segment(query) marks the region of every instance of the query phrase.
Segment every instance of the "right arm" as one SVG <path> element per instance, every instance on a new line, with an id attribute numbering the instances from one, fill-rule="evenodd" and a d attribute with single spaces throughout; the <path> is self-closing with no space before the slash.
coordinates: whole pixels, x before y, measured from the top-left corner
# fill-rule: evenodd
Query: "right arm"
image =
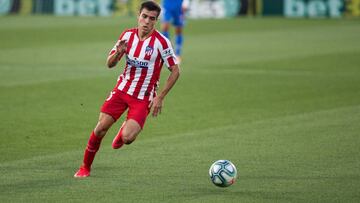
<path id="1" fill-rule="evenodd" d="M 125 39 L 124 40 L 120 40 L 116 45 L 116 47 L 115 52 L 109 55 L 107 59 L 107 64 L 108 68 L 111 68 L 115 66 L 124 54 L 126 51 L 127 47 L 127 43 Z"/>

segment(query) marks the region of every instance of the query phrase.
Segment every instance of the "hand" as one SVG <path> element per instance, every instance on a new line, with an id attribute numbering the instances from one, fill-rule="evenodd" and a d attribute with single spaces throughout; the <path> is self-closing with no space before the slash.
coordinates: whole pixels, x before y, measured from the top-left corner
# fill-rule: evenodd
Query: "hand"
<path id="1" fill-rule="evenodd" d="M 153 109 L 152 116 L 155 117 L 159 114 L 161 114 L 161 111 L 163 103 L 163 99 L 157 96 L 157 98 L 156 96 L 150 104 L 149 103 L 149 108 L 153 107 Z"/>
<path id="2" fill-rule="evenodd" d="M 186 6 L 182 6 L 182 13 L 184 14 L 188 11 L 188 7 Z"/>
<path id="3" fill-rule="evenodd" d="M 127 48 L 127 43 L 125 39 L 123 40 L 118 41 L 116 46 L 116 50 L 118 54 L 121 54 L 125 52 Z"/>

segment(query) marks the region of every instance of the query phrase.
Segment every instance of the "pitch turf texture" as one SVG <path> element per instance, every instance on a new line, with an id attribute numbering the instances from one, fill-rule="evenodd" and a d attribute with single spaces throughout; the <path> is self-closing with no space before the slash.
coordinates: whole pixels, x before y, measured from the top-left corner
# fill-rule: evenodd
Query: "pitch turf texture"
<path id="1" fill-rule="evenodd" d="M 0 202 L 360 202 L 360 21 L 356 19 L 338 20 L 283 19 L 279 18 L 208 20 L 189 21 L 187 25 L 181 78 L 165 100 L 164 108 L 160 118 L 148 118 L 144 131 L 132 145 L 116 150 L 111 149 L 111 142 L 121 123 L 117 123 L 108 133 L 94 162 L 91 177 L 83 180 L 74 179 L 73 175 L 80 165 L 88 138 L 97 121 L 99 108 L 113 86 L 122 68 L 108 70 L 105 66 L 106 55 L 122 30 L 134 26 L 137 19 L 105 18 L 39 17 L 0 17 L 0 111 L 1 115 L 0 168 Z M 230 159 L 237 167 L 239 176 L 236 183 L 228 188 L 217 188 L 209 181 L 208 172 L 211 163 L 219 159 Z M 169 74 L 165 67 L 162 72 L 162 85 Z"/>

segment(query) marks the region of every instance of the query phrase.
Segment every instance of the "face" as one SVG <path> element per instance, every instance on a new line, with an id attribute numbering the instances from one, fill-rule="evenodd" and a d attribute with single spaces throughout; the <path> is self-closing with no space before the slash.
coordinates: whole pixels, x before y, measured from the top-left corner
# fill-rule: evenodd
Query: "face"
<path id="1" fill-rule="evenodd" d="M 157 11 L 150 11 L 145 8 L 144 7 L 138 17 L 138 29 L 145 34 L 149 33 L 153 30 L 155 25 L 157 21 L 157 17 L 158 13 Z"/>

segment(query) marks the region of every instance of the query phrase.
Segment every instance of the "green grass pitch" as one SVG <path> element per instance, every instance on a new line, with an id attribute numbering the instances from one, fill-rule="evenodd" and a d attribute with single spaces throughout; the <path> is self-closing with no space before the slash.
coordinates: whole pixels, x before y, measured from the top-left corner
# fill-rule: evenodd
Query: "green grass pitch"
<path id="1" fill-rule="evenodd" d="M 51 17 L 47 16 L 19 17 L 0 17 L 0 198 L 0 202 L 229 202 L 360 202 L 360 23 L 359 19 L 327 20 L 265 18 L 251 19 L 203 20 L 189 20 L 186 26 L 184 51 L 181 78 L 166 99 L 163 112 L 158 118 L 149 118 L 143 132 L 133 144 L 116 151 L 111 148 L 111 142 L 121 123 L 117 123 L 108 133 L 94 162 L 91 177 L 83 180 L 74 180 L 73 175 L 81 163 L 85 146 L 91 131 L 96 124 L 100 106 L 115 83 L 121 68 L 109 70 L 105 67 L 106 56 L 122 30 L 136 25 L 136 19 L 115 17 L 101 18 Z M 217 188 L 209 181 L 208 170 L 212 162 L 219 159 L 229 159 L 238 167 L 238 181 L 229 188 Z M 162 85 L 169 72 L 165 67 L 162 72 Z"/>

